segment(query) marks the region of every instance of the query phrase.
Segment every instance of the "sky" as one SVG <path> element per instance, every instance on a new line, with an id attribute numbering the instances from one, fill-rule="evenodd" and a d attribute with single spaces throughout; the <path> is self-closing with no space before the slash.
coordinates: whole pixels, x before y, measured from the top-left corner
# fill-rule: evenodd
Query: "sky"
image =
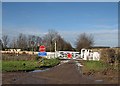
<path id="1" fill-rule="evenodd" d="M 2 34 L 5 34 L 11 36 L 9 37 L 14 37 L 18 36 L 19 33 L 21 33 L 29 35 L 29 34 L 34 35 L 41 36 L 45 35 L 48 31 L 49 29 L 53 29 L 57 31 L 66 41 L 69 41 L 75 48 L 75 42 L 79 34 L 83 33 L 92 34 L 94 37 L 95 42 L 95 46 L 107 46 L 114 47 L 118 46 L 118 3 L 116 2 L 13 2 L 3 2 L 2 5 Z"/>

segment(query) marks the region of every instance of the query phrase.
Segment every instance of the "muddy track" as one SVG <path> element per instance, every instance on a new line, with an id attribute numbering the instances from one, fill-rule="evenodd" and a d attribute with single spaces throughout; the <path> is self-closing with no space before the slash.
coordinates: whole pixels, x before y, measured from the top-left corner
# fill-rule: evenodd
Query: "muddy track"
<path id="1" fill-rule="evenodd" d="M 83 77 L 79 70 L 78 71 L 74 60 L 72 60 L 68 62 L 58 66 L 54 67 L 49 70 L 41 72 L 11 72 L 3 73 L 2 78 L 3 84 L 95 84 L 95 81 L 87 78 L 88 77 Z"/>

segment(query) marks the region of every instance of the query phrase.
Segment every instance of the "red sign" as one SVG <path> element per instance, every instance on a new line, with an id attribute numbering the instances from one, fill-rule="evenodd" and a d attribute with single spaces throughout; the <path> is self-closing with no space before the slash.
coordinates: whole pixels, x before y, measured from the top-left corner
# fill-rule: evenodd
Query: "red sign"
<path id="1" fill-rule="evenodd" d="M 68 53 L 67 56 L 68 58 L 72 58 L 72 54 Z"/>
<path id="2" fill-rule="evenodd" d="M 40 53 L 41 52 L 45 52 L 45 46 L 43 45 L 42 44 L 39 48 Z"/>

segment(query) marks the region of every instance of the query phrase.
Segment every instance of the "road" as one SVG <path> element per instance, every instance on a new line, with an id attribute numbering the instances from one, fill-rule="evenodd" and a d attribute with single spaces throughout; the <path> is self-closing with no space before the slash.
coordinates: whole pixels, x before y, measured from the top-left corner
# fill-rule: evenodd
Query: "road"
<path id="1" fill-rule="evenodd" d="M 93 84 L 96 82 L 93 80 L 91 80 L 86 77 L 83 77 L 79 70 L 77 68 L 79 67 L 77 67 L 75 62 L 74 60 L 70 60 L 69 62 L 62 64 L 58 66 L 54 67 L 49 70 L 41 72 L 21 72 L 3 73 L 3 77 L 2 78 L 3 84 Z"/>

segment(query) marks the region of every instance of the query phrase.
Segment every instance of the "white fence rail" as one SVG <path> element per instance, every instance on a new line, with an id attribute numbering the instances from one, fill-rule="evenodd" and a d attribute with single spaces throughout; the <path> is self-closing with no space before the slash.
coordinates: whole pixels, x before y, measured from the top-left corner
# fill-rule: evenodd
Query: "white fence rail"
<path id="1" fill-rule="evenodd" d="M 68 59 L 67 56 L 68 53 L 72 55 L 72 59 L 76 59 L 87 60 L 92 60 L 99 61 L 100 59 L 100 53 L 98 52 L 93 52 L 92 50 L 88 49 L 82 49 L 81 52 L 77 52 L 67 51 L 61 51 L 51 52 L 47 52 L 47 56 L 44 57 L 49 59 L 59 57 L 61 59 Z M 39 52 L 26 51 L 22 51 L 19 49 L 10 49 L 7 51 L 0 51 L 3 53 L 11 53 L 12 54 L 13 53 L 18 55 L 21 54 L 32 54 L 30 55 L 34 54 L 37 55 L 38 53 Z"/>

